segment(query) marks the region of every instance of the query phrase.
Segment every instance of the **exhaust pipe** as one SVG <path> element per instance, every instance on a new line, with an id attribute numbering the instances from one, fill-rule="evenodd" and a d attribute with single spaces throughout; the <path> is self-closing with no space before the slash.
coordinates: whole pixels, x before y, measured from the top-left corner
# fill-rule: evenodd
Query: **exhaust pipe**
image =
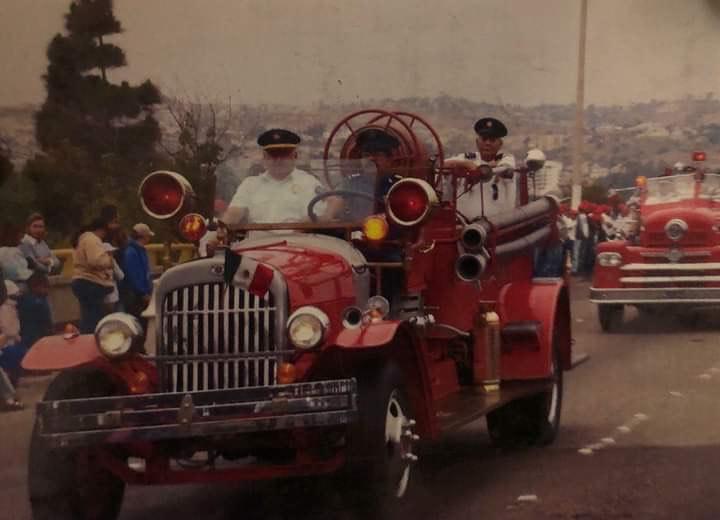
<path id="1" fill-rule="evenodd" d="M 460 239 L 461 244 L 465 251 L 472 253 L 477 253 L 481 252 L 485 243 L 487 236 L 487 231 L 485 227 L 477 223 L 466 226 L 461 232 Z"/>
<path id="2" fill-rule="evenodd" d="M 456 274 L 462 281 L 469 282 L 478 280 L 486 269 L 489 262 L 489 253 L 484 248 L 479 254 L 465 253 L 461 254 L 456 260 L 455 267 Z"/>

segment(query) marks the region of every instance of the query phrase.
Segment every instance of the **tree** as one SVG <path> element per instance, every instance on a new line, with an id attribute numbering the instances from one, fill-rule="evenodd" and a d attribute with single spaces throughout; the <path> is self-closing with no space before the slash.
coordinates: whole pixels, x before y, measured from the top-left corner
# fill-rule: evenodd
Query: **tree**
<path id="1" fill-rule="evenodd" d="M 13 172 L 14 168 L 11 158 L 10 143 L 7 138 L 0 136 L 0 187 L 4 183 Z"/>
<path id="2" fill-rule="evenodd" d="M 199 199 L 200 211 L 206 215 L 212 215 L 216 189 L 216 172 L 219 167 L 240 150 L 230 139 L 229 132 L 233 122 L 233 113 L 231 99 L 224 105 L 199 100 L 191 101 L 182 98 L 166 99 L 167 109 L 178 131 L 173 140 L 164 139 L 163 147 L 173 160 L 175 169 L 187 177 L 195 189 Z"/>
<path id="3" fill-rule="evenodd" d="M 114 17 L 112 0 L 73 0 L 65 17 L 66 34 L 55 34 L 47 48 L 48 67 L 44 79 L 47 95 L 45 102 L 35 116 L 35 133 L 42 152 L 26 164 L 27 176 L 37 185 L 39 207 L 49 218 L 58 217 L 52 223 L 67 232 L 92 216 L 97 201 L 105 200 L 121 206 L 121 214 L 133 214 L 138 204 L 135 191 L 141 177 L 160 161 L 157 148 L 161 133 L 154 115 L 154 105 L 161 101 L 160 91 L 149 79 L 136 87 L 124 82 L 113 84 L 108 79 L 111 70 L 125 66 L 127 62 L 123 49 L 106 42 L 107 36 L 122 33 L 121 23 Z M 72 205 L 80 206 L 79 210 L 69 208 L 67 193 L 75 188 Z M 57 206 L 61 201 L 65 201 L 62 211 Z"/>

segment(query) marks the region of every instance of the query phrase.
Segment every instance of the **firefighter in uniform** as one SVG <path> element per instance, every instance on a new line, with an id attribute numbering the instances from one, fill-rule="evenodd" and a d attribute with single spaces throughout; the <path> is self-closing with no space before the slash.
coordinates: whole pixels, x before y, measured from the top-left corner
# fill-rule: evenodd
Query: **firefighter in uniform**
<path id="1" fill-rule="evenodd" d="M 241 182 L 236 191 L 222 220 L 225 224 L 303 222 L 308 220 L 307 208 L 309 203 L 319 192 L 323 191 L 323 187 L 316 177 L 295 167 L 297 158 L 297 146 L 300 142 L 300 137 L 291 131 L 280 129 L 271 129 L 260 135 L 256 141 L 263 150 L 263 159 L 266 170 L 262 174 L 248 177 Z"/>
<path id="2" fill-rule="evenodd" d="M 483 165 L 489 166 L 498 172 L 490 182 L 469 187 L 469 191 L 460 197 L 457 202 L 458 209 L 463 215 L 472 220 L 481 216 L 484 201 L 484 216 L 489 216 L 510 210 L 517 206 L 517 193 L 515 176 L 514 172 L 516 165 L 514 157 L 510 154 L 499 152 L 503 144 L 502 138 L 506 136 L 508 132 L 504 124 L 496 118 L 487 117 L 479 119 L 474 125 L 474 129 L 477 135 L 476 140 L 477 152 L 470 152 L 452 157 L 445 161 L 444 166 L 449 167 L 463 167 L 472 171 Z"/>

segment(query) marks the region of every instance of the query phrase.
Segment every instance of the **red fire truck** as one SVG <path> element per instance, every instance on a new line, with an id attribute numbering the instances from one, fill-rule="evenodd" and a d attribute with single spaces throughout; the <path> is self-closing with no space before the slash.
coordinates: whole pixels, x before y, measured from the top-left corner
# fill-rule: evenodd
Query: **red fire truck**
<path id="1" fill-rule="evenodd" d="M 598 307 L 599 322 L 603 331 L 612 331 L 622 323 L 624 307 L 632 304 L 642 312 L 667 312 L 680 308 L 686 310 L 720 304 L 720 172 L 703 167 L 704 153 L 696 152 L 693 156 L 694 164 L 681 169 L 679 174 L 650 178 L 639 177 L 635 194 L 630 202 L 634 209 L 627 225 L 629 231 L 627 239 L 605 242 L 598 245 L 590 298 Z"/>
<path id="2" fill-rule="evenodd" d="M 423 118 L 409 113 L 367 110 L 345 117 L 330 133 L 322 166 L 312 172 L 326 189 L 310 201 L 305 222 L 250 222 L 233 230 L 246 235 L 213 257 L 196 259 L 169 269 L 159 278 L 148 312 L 147 334 L 131 316 L 113 313 L 100 322 L 94 335 L 46 337 L 33 346 L 23 362 L 26 369 L 61 371 L 38 406 L 29 461 L 29 493 L 35 518 L 116 518 L 126 484 L 168 484 L 269 479 L 338 473 L 359 475 L 352 485 L 393 504 L 407 496 L 417 440 L 437 440 L 446 432 L 485 416 L 493 442 L 552 443 L 559 428 L 564 371 L 571 367 L 571 338 L 568 288 L 563 278 L 533 278 L 533 251 L 556 239 L 557 202 L 549 197 L 528 201 L 527 179 L 542 163 L 531 160 L 516 172 L 520 205 L 490 218 L 467 219 L 456 210 L 456 199 L 472 185 L 492 181 L 494 173 L 488 167 L 472 171 L 443 168 L 443 149 L 437 134 Z M 144 209 L 155 218 L 181 218 L 179 226 L 187 238 L 197 239 L 204 229 L 202 216 L 185 213 L 194 194 L 186 180 L 176 173 L 161 171 L 147 176 L 139 190 Z M 362 177 L 371 187 L 383 179 L 358 155 L 357 136 L 369 128 L 388 133 L 401 143 L 390 159 L 396 180 L 382 198 L 349 189 L 347 180 Z M 328 221 L 321 215 L 330 200 L 343 202 L 341 217 Z"/>

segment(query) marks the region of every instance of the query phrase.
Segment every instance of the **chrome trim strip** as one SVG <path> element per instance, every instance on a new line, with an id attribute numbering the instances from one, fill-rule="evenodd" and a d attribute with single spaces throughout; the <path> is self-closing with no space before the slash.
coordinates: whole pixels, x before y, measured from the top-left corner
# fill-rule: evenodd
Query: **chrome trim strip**
<path id="1" fill-rule="evenodd" d="M 640 270 L 641 271 L 693 271 L 720 270 L 720 262 L 708 262 L 706 263 L 681 263 L 659 264 L 652 264 L 632 263 L 621 266 L 621 270 L 626 271 Z"/>
<path id="2" fill-rule="evenodd" d="M 590 303 L 598 303 L 637 304 L 644 303 L 663 304 L 686 303 L 720 303 L 720 288 L 614 288 L 608 289 L 590 288 Z"/>
<path id="3" fill-rule="evenodd" d="M 635 277 L 620 277 L 620 283 L 636 284 L 679 283 L 700 283 L 704 282 L 711 283 L 715 283 L 720 282 L 720 276 L 652 276 L 648 277 L 639 276 Z"/>

